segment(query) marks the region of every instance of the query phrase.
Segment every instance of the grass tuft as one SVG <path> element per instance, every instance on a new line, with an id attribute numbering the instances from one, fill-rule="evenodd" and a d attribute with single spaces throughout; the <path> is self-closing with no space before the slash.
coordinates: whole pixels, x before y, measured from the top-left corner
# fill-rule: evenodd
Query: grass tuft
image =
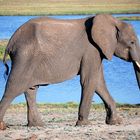
<path id="1" fill-rule="evenodd" d="M 4 55 L 5 49 L 8 42 L 8 40 L 0 40 L 0 60 L 2 60 Z"/>

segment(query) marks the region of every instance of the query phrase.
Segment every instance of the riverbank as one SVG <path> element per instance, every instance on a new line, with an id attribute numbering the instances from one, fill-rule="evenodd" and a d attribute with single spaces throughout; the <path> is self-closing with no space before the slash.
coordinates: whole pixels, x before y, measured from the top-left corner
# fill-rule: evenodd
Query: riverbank
<path id="1" fill-rule="evenodd" d="M 0 15 L 53 15 L 80 14 L 86 14 L 105 13 L 140 13 L 140 4 L 139 0 L 99 0 L 101 1 L 95 0 L 71 0 L 52 0 L 54 1 L 46 0 L 29 0 L 31 1 L 25 0 L 19 0 L 21 1 L 13 0 L 0 0 Z"/>
<path id="2" fill-rule="evenodd" d="M 119 125 L 114 125 L 110 126 L 105 124 L 105 116 L 106 116 L 104 108 L 102 104 L 98 105 L 94 104 L 91 109 L 89 119 L 91 121 L 91 125 L 87 126 L 77 127 L 75 127 L 75 123 L 77 119 L 78 109 L 78 105 L 74 103 L 69 103 L 67 104 L 46 104 L 38 105 L 38 108 L 40 112 L 45 125 L 44 127 L 33 127 L 29 128 L 26 126 L 27 122 L 27 120 L 26 116 L 27 112 L 26 105 L 24 104 L 11 105 L 9 109 L 7 111 L 4 119 L 6 123 L 7 123 L 9 127 L 4 131 L 0 131 L 0 140 L 12 140 L 10 139 L 21 140 L 25 139 L 32 140 L 46 139 L 53 140 L 55 139 L 60 140 L 65 140 L 66 138 L 69 140 L 79 140 L 92 139 L 96 140 L 101 139 L 108 140 L 108 139 L 112 140 L 116 139 L 123 140 L 133 139 L 138 140 L 140 139 L 140 105 L 119 105 L 117 108 L 118 113 L 121 117 L 123 119 L 123 123 Z"/>

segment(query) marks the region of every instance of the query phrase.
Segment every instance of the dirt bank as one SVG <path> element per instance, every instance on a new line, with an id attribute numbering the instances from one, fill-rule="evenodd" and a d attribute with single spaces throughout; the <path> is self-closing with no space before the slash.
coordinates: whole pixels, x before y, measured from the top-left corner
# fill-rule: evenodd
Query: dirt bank
<path id="1" fill-rule="evenodd" d="M 122 117 L 123 121 L 124 122 L 120 125 L 115 125 L 111 126 L 105 124 L 105 112 L 103 108 L 96 108 L 98 109 L 92 108 L 91 110 L 89 118 L 91 121 L 91 125 L 87 126 L 77 127 L 75 127 L 75 123 L 77 119 L 77 112 L 78 108 L 76 107 L 56 107 L 40 106 L 39 109 L 43 119 L 45 123 L 45 125 L 43 128 L 39 127 L 33 127 L 29 128 L 26 126 L 27 122 L 26 113 L 26 107 L 24 106 L 12 106 L 7 112 L 4 119 L 7 124 L 8 124 L 9 128 L 8 128 L 4 131 L 0 131 L 0 140 L 46 140 L 86 140 L 84 139 L 91 140 L 139 140 L 140 138 L 140 107 L 124 107 L 118 108 L 118 112 L 121 117 Z"/>

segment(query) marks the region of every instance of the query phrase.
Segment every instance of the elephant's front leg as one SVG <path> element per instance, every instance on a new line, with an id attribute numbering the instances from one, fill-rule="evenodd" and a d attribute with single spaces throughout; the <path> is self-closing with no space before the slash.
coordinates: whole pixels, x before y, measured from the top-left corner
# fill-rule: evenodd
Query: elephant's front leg
<path id="1" fill-rule="evenodd" d="M 103 69 L 102 66 L 100 71 L 98 84 L 96 90 L 97 94 L 100 96 L 103 101 L 104 102 L 107 115 L 106 118 L 106 123 L 109 124 L 113 125 L 114 124 L 119 124 L 123 121 L 122 120 L 119 116 L 117 116 L 116 106 L 115 102 L 111 96 L 110 95 L 107 89 L 104 78 L 103 73 Z"/>
<path id="2" fill-rule="evenodd" d="M 97 66 L 98 64 L 96 66 L 98 67 L 94 67 L 93 62 L 94 64 L 93 60 L 95 60 L 88 57 L 84 59 L 83 60 L 81 66 L 81 70 L 80 77 L 82 93 L 81 94 L 81 99 L 80 103 L 78 116 L 78 120 L 76 124 L 77 125 L 85 125 L 89 124 L 88 118 L 91 105 L 92 101 L 93 94 L 96 88 L 96 83 L 97 83 L 96 81 L 98 76 L 97 75 L 99 71 L 98 68 L 100 66 Z M 92 56 L 94 56 L 93 54 Z"/>
<path id="3" fill-rule="evenodd" d="M 37 109 L 36 102 L 36 93 L 38 88 L 37 86 L 32 88 L 31 88 L 26 91 L 25 93 L 25 97 L 27 102 L 27 106 L 28 112 L 27 111 L 28 115 L 27 113 L 28 124 L 27 124 L 29 127 L 34 126 L 43 126 L 44 123 L 42 122 L 41 118 Z"/>
<path id="4" fill-rule="evenodd" d="M 87 125 L 91 123 L 88 121 L 88 119 L 89 113 L 92 101 L 92 99 L 94 91 L 94 85 L 92 81 L 88 81 L 88 83 L 87 83 L 82 86 L 82 92 L 80 105 L 79 107 L 78 120 L 76 124 L 77 125 Z"/>

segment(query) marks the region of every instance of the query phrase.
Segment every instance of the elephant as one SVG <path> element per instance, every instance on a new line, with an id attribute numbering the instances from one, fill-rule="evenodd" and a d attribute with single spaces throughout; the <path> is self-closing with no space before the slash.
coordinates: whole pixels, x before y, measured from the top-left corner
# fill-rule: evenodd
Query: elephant
<path id="1" fill-rule="evenodd" d="M 119 124 L 122 122 L 121 117 L 117 114 L 115 101 L 110 95 L 105 82 L 102 63 L 103 59 L 112 60 L 113 55 L 131 63 L 132 61 L 134 68 L 139 88 L 140 86 L 140 48 L 139 41 L 132 26 L 108 14 L 97 14 L 97 15 L 79 19 L 64 20 L 45 17 L 40 17 L 32 19 L 25 23 L 20 27 L 19 27 L 8 42 L 3 59 L 3 62 L 6 68 L 6 73 L 8 77 L 3 96 L 0 103 L 0 129 L 6 129 L 5 123 L 3 120 L 4 115 L 14 98 L 23 93 L 25 94 L 28 110 L 27 112 L 28 126 L 43 126 L 44 124 L 38 112 L 36 104 L 36 95 L 38 87 L 44 85 L 46 86 L 50 84 L 57 83 L 67 80 L 77 75 L 80 75 L 81 93 L 81 97 L 76 125 L 86 125 L 90 123 L 88 119 L 93 96 L 95 92 L 99 95 L 105 105 L 106 115 L 105 122 L 110 125 Z M 9 67 L 6 62 L 8 54 L 11 59 L 11 70 L 9 74 Z"/>

